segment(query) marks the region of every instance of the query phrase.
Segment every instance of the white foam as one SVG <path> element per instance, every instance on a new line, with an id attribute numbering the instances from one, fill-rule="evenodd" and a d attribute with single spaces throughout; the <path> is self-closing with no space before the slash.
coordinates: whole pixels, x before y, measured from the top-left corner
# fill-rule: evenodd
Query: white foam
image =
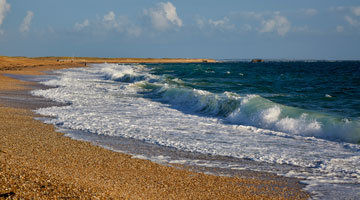
<path id="1" fill-rule="evenodd" d="M 309 137 L 314 137 L 338 141 L 343 141 L 357 143 L 360 141 L 360 121 L 350 121 L 347 119 L 340 120 L 340 119 L 332 116 L 318 113 L 312 113 L 301 109 L 293 108 L 271 102 L 259 96 L 250 96 L 249 94 L 248 98 L 243 99 L 239 108 L 238 108 L 227 117 L 228 120 L 233 123 L 248 125 L 264 128 L 275 131 L 279 131 L 293 135 L 297 135 Z"/>
<path id="2" fill-rule="evenodd" d="M 332 98 L 332 96 L 328 94 L 326 94 L 325 97 L 328 98 Z"/>
<path id="3" fill-rule="evenodd" d="M 116 81 L 127 82 L 133 82 L 137 81 L 144 80 L 148 74 L 149 73 L 144 72 L 143 67 L 142 65 L 129 65 L 107 64 L 107 65 L 99 70 L 100 73 L 103 74 L 105 79 Z"/>

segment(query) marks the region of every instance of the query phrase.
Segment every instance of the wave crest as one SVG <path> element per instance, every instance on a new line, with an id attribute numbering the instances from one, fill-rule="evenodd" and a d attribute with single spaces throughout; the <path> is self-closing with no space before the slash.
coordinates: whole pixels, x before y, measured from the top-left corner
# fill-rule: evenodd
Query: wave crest
<path id="1" fill-rule="evenodd" d="M 140 65 L 125 65 L 111 64 L 107 64 L 105 68 L 102 69 L 100 73 L 103 74 L 104 79 L 108 80 L 112 80 L 114 81 L 131 83 L 139 81 L 146 79 L 146 74 L 142 73 L 141 70 L 142 66 Z"/>

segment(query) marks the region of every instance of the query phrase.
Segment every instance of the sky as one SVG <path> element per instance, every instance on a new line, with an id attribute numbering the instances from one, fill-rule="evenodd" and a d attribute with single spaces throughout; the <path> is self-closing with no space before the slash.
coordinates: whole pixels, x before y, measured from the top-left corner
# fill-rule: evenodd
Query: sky
<path id="1" fill-rule="evenodd" d="M 253 58 L 276 59 L 317 59 L 340 60 L 360 60 L 360 0 L 304 0 L 300 1 L 278 0 L 268 0 L 264 1 L 254 0 L 173 0 L 169 1 L 133 0 L 0 0 L 0 55 L 37 57 L 42 56 L 113 57 L 171 58 L 249 59 Z"/>

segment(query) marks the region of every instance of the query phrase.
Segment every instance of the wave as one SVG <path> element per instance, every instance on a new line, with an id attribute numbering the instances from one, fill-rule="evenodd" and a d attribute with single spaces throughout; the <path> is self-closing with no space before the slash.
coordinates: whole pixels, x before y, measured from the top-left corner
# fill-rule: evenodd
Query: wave
<path id="1" fill-rule="evenodd" d="M 126 65 L 110 64 L 106 64 L 106 67 L 102 68 L 100 72 L 106 80 L 111 80 L 121 82 L 126 82 L 130 83 L 140 81 L 146 79 L 146 78 L 148 74 L 145 74 L 141 72 L 141 71 L 143 67 L 142 65 Z"/>
<path id="2" fill-rule="evenodd" d="M 169 104 L 178 109 L 188 112 L 208 115 L 209 116 L 220 117 L 226 123 L 251 126 L 285 133 L 298 136 L 313 137 L 336 141 L 340 141 L 354 143 L 360 143 L 360 124 L 359 120 L 343 118 L 326 114 L 283 105 L 271 101 L 258 95 L 241 95 L 230 92 L 226 92 L 217 94 L 189 87 L 181 80 L 167 76 L 155 76 L 145 72 L 142 67 L 131 65 L 118 65 L 102 69 L 104 78 L 123 82 L 131 82 L 133 86 L 137 87 L 144 96 L 154 100 Z"/>
<path id="3" fill-rule="evenodd" d="M 249 125 L 262 128 L 308 137 L 313 137 L 331 140 L 358 143 L 360 142 L 360 125 L 359 121 L 352 121 L 348 119 L 310 111 L 278 104 L 259 96 L 255 96 L 247 101 L 242 103 L 240 107 L 230 114 L 226 119 L 233 123 Z"/>

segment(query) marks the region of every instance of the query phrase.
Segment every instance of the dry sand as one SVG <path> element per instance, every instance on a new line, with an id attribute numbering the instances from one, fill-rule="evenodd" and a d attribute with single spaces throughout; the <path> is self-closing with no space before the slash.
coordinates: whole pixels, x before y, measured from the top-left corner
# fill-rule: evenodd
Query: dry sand
<path id="1" fill-rule="evenodd" d="M 10 103 L 0 99 L 0 198 L 29 199 L 175 199 L 307 199 L 309 195 L 301 190 L 303 186 L 292 179 L 266 174 L 254 173 L 253 178 L 228 177 L 209 175 L 193 172 L 188 170 L 160 165 L 146 160 L 133 159 L 129 155 L 113 152 L 90 144 L 86 142 L 72 140 L 55 131 L 54 126 L 44 124 L 34 119 L 34 114 L 25 103 Z M 41 74 L 41 71 L 69 67 L 76 67 L 80 63 L 62 63 L 45 60 L 33 62 L 24 58 L 23 63 L 12 61 L 3 61 L 0 56 L 0 93 L 7 94 L 16 91 L 23 93 L 29 90 L 28 86 L 33 84 L 5 77 L 1 73 L 30 74 Z"/>

